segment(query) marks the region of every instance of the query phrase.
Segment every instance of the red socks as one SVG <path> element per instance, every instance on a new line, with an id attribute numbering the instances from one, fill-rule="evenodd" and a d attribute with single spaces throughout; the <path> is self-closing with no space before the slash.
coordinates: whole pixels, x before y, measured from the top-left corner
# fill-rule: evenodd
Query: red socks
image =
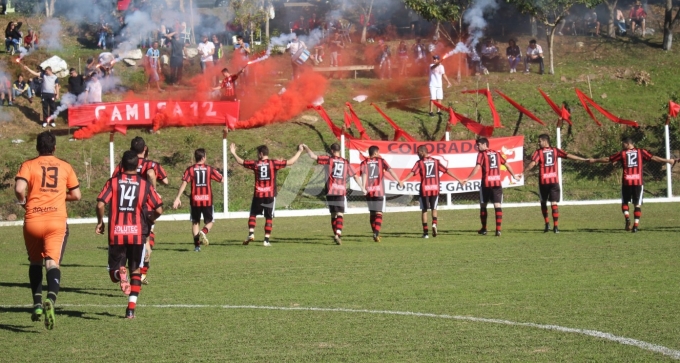
<path id="1" fill-rule="evenodd" d="M 547 205 L 545 204 L 541 204 L 541 211 L 544 218 L 544 222 L 547 224 L 549 223 L 548 210 Z"/>
<path id="2" fill-rule="evenodd" d="M 496 231 L 501 231 L 502 218 L 503 214 L 502 212 L 502 208 L 495 208 L 496 224 Z"/>
<path id="3" fill-rule="evenodd" d="M 485 209 L 481 209 L 480 212 L 480 219 L 482 227 L 482 229 L 486 229 L 487 227 L 487 210 Z"/>
<path id="4" fill-rule="evenodd" d="M 273 220 L 271 219 L 266 219 L 264 230 L 265 234 L 265 236 L 269 236 L 271 234 L 273 226 Z"/>
<path id="5" fill-rule="evenodd" d="M 558 222 L 559 216 L 558 205 L 551 205 L 552 213 L 553 223 L 555 227 L 558 227 Z M 547 218 L 545 219 L 547 220 Z M 547 223 L 549 222 L 545 222 Z"/>

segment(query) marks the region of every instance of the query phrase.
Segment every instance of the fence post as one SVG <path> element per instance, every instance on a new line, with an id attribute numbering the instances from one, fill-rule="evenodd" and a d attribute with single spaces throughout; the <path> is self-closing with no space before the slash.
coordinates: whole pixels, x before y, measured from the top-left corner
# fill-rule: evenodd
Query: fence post
<path id="1" fill-rule="evenodd" d="M 563 196 L 563 192 L 562 167 L 562 160 L 561 158 L 557 158 L 558 167 L 557 172 L 558 170 L 558 178 L 560 189 L 560 201 L 563 202 L 564 200 Z M 558 125 L 556 129 L 556 138 L 557 148 L 561 150 L 561 128 L 558 122 Z"/>
<path id="2" fill-rule="evenodd" d="M 228 216 L 228 173 L 227 152 L 227 144 L 228 146 L 227 137 L 227 132 L 226 127 L 223 133 L 223 195 L 224 217 L 227 218 Z"/>
<path id="3" fill-rule="evenodd" d="M 114 147 L 114 132 L 110 133 L 109 151 L 110 167 L 110 171 L 109 175 L 112 176 L 115 168 Z"/>
<path id="4" fill-rule="evenodd" d="M 447 206 L 451 206 L 452 204 L 452 195 L 451 193 L 447 193 Z M 446 141 L 450 141 L 450 132 L 448 128 L 448 126 L 445 133 L 445 139 Z"/>
<path id="5" fill-rule="evenodd" d="M 672 190 L 672 170 L 671 166 L 667 164 L 666 167 L 667 189 L 667 198 L 672 198 L 673 195 Z M 670 159 L 671 157 L 670 145 L 669 132 L 669 126 L 666 122 L 665 129 L 665 143 L 666 155 L 666 159 Z"/>

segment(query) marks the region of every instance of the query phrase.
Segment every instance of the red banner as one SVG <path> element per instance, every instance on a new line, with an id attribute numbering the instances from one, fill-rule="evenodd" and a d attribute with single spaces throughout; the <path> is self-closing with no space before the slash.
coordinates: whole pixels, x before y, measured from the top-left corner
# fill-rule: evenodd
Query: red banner
<path id="1" fill-rule="evenodd" d="M 431 101 L 434 105 L 440 109 L 447 110 L 449 114 L 449 124 L 454 125 L 458 122 L 460 122 L 467 128 L 474 133 L 479 136 L 486 137 L 491 137 L 494 131 L 494 126 L 485 126 L 479 123 L 464 116 L 453 111 L 452 107 L 446 107 L 436 101 Z"/>
<path id="2" fill-rule="evenodd" d="M 473 93 L 485 95 L 487 99 L 487 102 L 490 108 L 494 122 L 494 127 L 498 128 L 503 127 L 500 120 L 500 117 L 496 110 L 493 100 L 491 92 L 487 89 L 479 89 L 477 90 L 472 90 L 462 91 L 462 93 Z"/>
<path id="3" fill-rule="evenodd" d="M 402 129 L 389 117 L 376 105 L 376 104 L 372 103 L 371 104 L 379 113 L 392 127 L 395 131 L 394 138 L 395 141 L 402 137 L 408 141 L 415 141 L 415 138 Z"/>
<path id="4" fill-rule="evenodd" d="M 556 114 L 560 117 L 560 119 L 565 121 L 571 125 L 572 125 L 572 122 L 570 118 L 570 114 L 563 105 L 561 109 L 552 101 L 548 95 L 544 93 L 540 88 L 539 91 L 545 100 Z"/>
<path id="5" fill-rule="evenodd" d="M 678 104 L 672 101 L 669 101 L 669 116 L 673 117 L 677 117 L 680 112 L 680 104 Z"/>
<path id="6" fill-rule="evenodd" d="M 509 97 L 498 90 L 496 90 L 496 94 L 497 93 L 512 105 L 520 112 L 526 115 L 530 118 L 542 125 L 545 126 L 545 123 L 532 113 L 524 107 Z"/>
<path id="7" fill-rule="evenodd" d="M 354 139 L 348 141 L 350 155 L 349 160 L 354 170 L 359 170 L 359 165 L 368 155 L 368 147 L 377 146 L 381 155 L 387 162 L 399 178 L 405 177 L 418 160 L 417 149 L 420 145 L 424 145 L 432 157 L 438 159 L 455 175 L 461 179 L 466 178 L 475 166 L 478 152 L 475 148 L 475 140 L 462 140 L 437 142 L 433 141 L 402 142 L 394 141 L 370 141 Z M 499 151 L 503 157 L 517 175 L 523 175 L 523 149 L 524 139 L 522 135 L 516 137 L 494 138 L 489 139 L 491 149 Z M 479 173 L 465 185 L 459 183 L 446 174 L 441 175 L 440 188 L 440 193 L 455 193 L 474 192 L 480 189 L 481 172 Z M 421 184 L 417 177 L 407 180 L 403 188 L 398 186 L 397 182 L 386 176 L 384 182 L 386 194 L 417 195 Z M 512 187 L 524 185 L 524 180 L 516 181 L 511 177 L 506 167 L 501 166 L 502 187 Z M 357 185 L 352 179 L 351 186 L 352 190 L 359 190 Z"/>
<path id="8" fill-rule="evenodd" d="M 595 117 L 593 113 L 590 109 L 589 105 L 591 106 L 601 113 L 607 118 L 613 122 L 630 126 L 635 127 L 639 127 L 638 123 L 634 121 L 622 119 L 614 115 L 600 106 L 587 96 L 581 91 L 577 88 L 575 88 L 576 93 L 579 99 L 586 111 L 595 122 L 601 127 L 601 124 Z"/>
<path id="9" fill-rule="evenodd" d="M 238 119 L 240 102 L 217 102 L 153 101 L 135 101 L 131 102 L 100 103 L 77 106 L 68 108 L 69 127 L 89 127 L 105 131 L 113 129 L 122 130 L 130 126 L 149 128 L 154 125 L 154 119 L 159 114 L 164 114 L 171 118 L 182 119 L 180 123 L 170 123 L 164 126 L 226 125 L 230 122 L 235 128 L 239 128 L 239 124 L 232 121 Z"/>

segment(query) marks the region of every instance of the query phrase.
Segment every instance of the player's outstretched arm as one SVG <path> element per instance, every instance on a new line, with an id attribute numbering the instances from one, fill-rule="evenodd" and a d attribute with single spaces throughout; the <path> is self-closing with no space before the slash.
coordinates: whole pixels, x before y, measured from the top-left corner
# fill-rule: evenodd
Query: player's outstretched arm
<path id="1" fill-rule="evenodd" d="M 358 174 L 355 174 L 353 178 L 357 184 L 361 189 L 362 193 L 366 194 L 365 186 L 364 185 L 361 178 Z"/>
<path id="2" fill-rule="evenodd" d="M 176 209 L 181 206 L 181 202 L 180 198 L 184 191 L 187 185 L 187 181 L 183 181 L 178 191 L 178 193 L 173 203 L 173 209 Z"/>
<path id="3" fill-rule="evenodd" d="M 668 163 L 672 165 L 670 166 L 674 166 L 676 162 L 676 160 L 674 159 L 668 159 L 662 158 L 658 156 L 654 156 L 650 159 L 653 161 L 661 163 Z"/>
<path id="4" fill-rule="evenodd" d="M 159 216 L 163 213 L 163 209 L 162 206 L 160 206 L 154 210 L 152 214 L 150 222 L 153 223 L 154 223 Z"/>
<path id="5" fill-rule="evenodd" d="M 476 164 L 475 166 L 467 178 L 462 181 L 461 184 L 465 184 L 472 178 L 476 175 L 481 167 L 479 164 Z"/>
<path id="6" fill-rule="evenodd" d="M 512 168 L 509 164 L 505 164 L 506 168 L 513 178 L 518 181 L 521 179 L 521 176 L 515 174 Z"/>
<path id="7" fill-rule="evenodd" d="M 17 200 L 18 203 L 24 205 L 26 204 L 26 195 L 27 181 L 24 179 L 18 179 L 16 180 L 15 189 L 15 196 Z"/>
<path id="8" fill-rule="evenodd" d="M 310 157 L 311 158 L 314 160 L 318 160 L 318 156 L 305 144 L 302 144 L 302 145 L 304 149 Z"/>
<path id="9" fill-rule="evenodd" d="M 104 232 L 104 224 L 103 219 L 105 212 L 105 208 L 106 204 L 99 200 L 96 207 L 97 223 L 95 230 L 95 233 L 99 235 L 103 234 Z"/>
<path id="10" fill-rule="evenodd" d="M 400 180 L 398 180 L 400 188 L 404 186 L 404 182 L 408 180 L 415 175 L 413 172 L 409 172 L 404 179 Z"/>
<path id="11" fill-rule="evenodd" d="M 77 201 L 81 200 L 81 192 L 79 188 L 74 188 L 76 189 L 70 190 L 68 191 L 66 195 L 66 201 Z"/>
<path id="12" fill-rule="evenodd" d="M 400 179 L 399 178 L 393 170 L 393 169 L 389 168 L 391 169 L 388 169 L 387 171 L 392 177 L 395 181 L 399 182 Z"/>
<path id="13" fill-rule="evenodd" d="M 528 166 L 526 167 L 525 171 L 527 172 L 534 168 L 537 164 L 535 161 L 531 161 L 533 162 L 530 162 Z"/>
<path id="14" fill-rule="evenodd" d="M 588 161 L 589 159 L 584 158 L 571 154 L 567 154 L 567 158 L 572 160 L 583 161 Z"/>
<path id="15" fill-rule="evenodd" d="M 294 156 L 287 160 L 287 166 L 290 166 L 296 163 L 300 156 L 303 150 L 304 150 L 303 145 L 304 144 L 300 144 L 298 147 L 298 151 L 297 152 Z"/>
<path id="16" fill-rule="evenodd" d="M 587 159 L 589 163 L 609 163 L 610 161 L 611 160 L 607 157 L 602 157 L 604 158 L 593 158 Z"/>
<path id="17" fill-rule="evenodd" d="M 155 170 L 151 169 L 150 168 L 147 172 L 147 180 L 152 186 L 155 190 L 157 187 L 157 181 L 156 174 Z"/>
<path id="18" fill-rule="evenodd" d="M 233 142 L 230 146 L 230 151 L 231 153 L 234 157 L 236 161 L 239 165 L 243 165 L 244 161 L 243 159 L 239 157 L 236 153 L 236 146 Z"/>
<path id="19" fill-rule="evenodd" d="M 461 183 L 461 180 L 449 170 L 447 170 L 446 174 L 447 174 L 452 177 L 457 181 L 460 183 Z"/>

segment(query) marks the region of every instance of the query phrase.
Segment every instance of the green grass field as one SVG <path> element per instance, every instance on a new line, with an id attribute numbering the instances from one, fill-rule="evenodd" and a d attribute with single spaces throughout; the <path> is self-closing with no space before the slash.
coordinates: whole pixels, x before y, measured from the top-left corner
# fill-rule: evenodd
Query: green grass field
<path id="1" fill-rule="evenodd" d="M 678 247 L 677 204 L 646 204 L 640 234 L 625 233 L 619 205 L 561 207 L 561 234 L 543 234 L 539 208 L 505 208 L 503 237 L 477 236 L 478 212 L 474 210 L 440 212 L 440 237 L 422 240 L 419 213 L 387 213 L 384 219 L 382 243 L 372 243 L 367 215 L 346 216 L 344 245 L 331 244 L 328 217 L 276 218 L 271 249 L 258 243 L 243 247 L 240 243 L 246 232 L 246 220 L 218 220 L 211 234 L 211 244 L 198 253 L 193 252 L 189 222 L 162 222 L 157 225 L 157 247 L 152 258 L 151 283 L 143 287 L 135 321 L 123 319 L 126 301 L 117 285 L 110 282 L 106 268 L 106 237 L 93 235 L 94 225 L 73 225 L 62 269 L 62 291 L 57 302 L 57 322 L 53 332 L 30 320 L 28 305 L 31 301 L 21 227 L 3 227 L 0 245 L 0 361 L 12 362 L 49 360 L 56 361 L 146 361 L 353 362 L 454 361 L 477 362 L 643 362 L 680 360 Z M 585 334 L 471 319 L 475 317 L 598 331 L 667 348 L 664 354 Z M 256 237 L 261 242 L 263 221 L 259 219 Z M 435 314 L 400 314 L 396 312 Z"/>

